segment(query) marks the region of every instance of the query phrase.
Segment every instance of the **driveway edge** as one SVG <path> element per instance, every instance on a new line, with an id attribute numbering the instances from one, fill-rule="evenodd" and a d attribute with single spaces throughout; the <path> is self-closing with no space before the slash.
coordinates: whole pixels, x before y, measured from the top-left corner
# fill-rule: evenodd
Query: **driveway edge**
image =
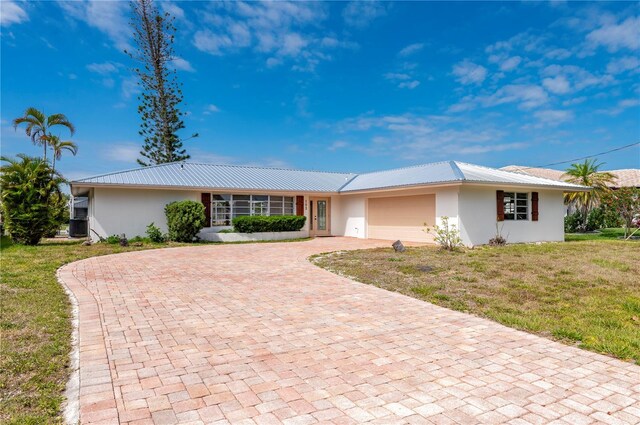
<path id="1" fill-rule="evenodd" d="M 80 354 L 79 347 L 79 314 L 78 301 L 74 294 L 69 287 L 61 277 L 61 271 L 66 265 L 59 268 L 56 272 L 56 277 L 59 283 L 63 288 L 68 298 L 71 305 L 71 322 L 72 326 L 71 339 L 71 351 L 69 355 L 69 367 L 71 371 L 65 389 L 64 394 L 65 400 L 63 404 L 62 409 L 65 424 L 70 425 L 75 425 L 79 423 L 79 388 L 80 384 L 79 365 Z"/>

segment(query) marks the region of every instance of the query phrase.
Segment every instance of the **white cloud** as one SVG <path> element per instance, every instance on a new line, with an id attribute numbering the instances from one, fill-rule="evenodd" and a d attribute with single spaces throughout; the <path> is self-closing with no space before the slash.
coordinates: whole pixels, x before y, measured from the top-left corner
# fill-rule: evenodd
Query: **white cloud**
<path id="1" fill-rule="evenodd" d="M 417 80 L 413 80 L 411 81 L 403 82 L 399 84 L 398 85 L 399 88 L 406 88 L 412 90 L 419 86 L 420 84 L 421 83 Z"/>
<path id="2" fill-rule="evenodd" d="M 106 75 L 119 72 L 119 68 L 123 66 L 122 64 L 110 62 L 106 62 L 102 63 L 92 63 L 87 65 L 86 68 L 90 71 L 102 75 Z"/>
<path id="3" fill-rule="evenodd" d="M 351 1 L 343 9 L 342 15 L 346 24 L 358 28 L 365 28 L 374 20 L 387 14 L 387 8 L 386 3 L 375 1 Z"/>
<path id="4" fill-rule="evenodd" d="M 554 77 L 552 78 L 562 77 L 569 81 L 573 89 L 577 91 L 594 86 L 599 87 L 606 86 L 614 82 L 614 78 L 610 75 L 595 75 L 583 68 L 573 65 L 551 65 L 541 69 L 540 74 L 544 77 Z"/>
<path id="5" fill-rule="evenodd" d="M 340 140 L 336 140 L 338 141 L 334 141 L 327 149 L 327 150 L 332 151 L 334 151 L 348 147 L 349 144 L 347 142 Z"/>
<path id="6" fill-rule="evenodd" d="M 200 50 L 216 56 L 239 52 L 244 49 L 251 49 L 255 52 L 266 56 L 265 63 L 268 68 L 276 67 L 288 61 L 293 62 L 292 69 L 300 71 L 313 71 L 320 62 L 332 59 L 330 52 L 340 48 L 355 48 L 357 44 L 338 40 L 333 34 L 322 34 L 318 29 L 321 22 L 327 18 L 326 5 L 318 2 L 256 2 L 252 3 L 235 2 L 212 5 L 213 13 L 205 12 L 202 17 L 207 27 L 196 32 L 193 39 L 194 46 Z"/>
<path id="7" fill-rule="evenodd" d="M 26 11 L 19 5 L 13 1 L 0 1 L 0 25 L 5 26 L 9 26 L 13 24 L 19 24 L 28 21 L 29 17 Z"/>
<path id="8" fill-rule="evenodd" d="M 195 72 L 195 70 L 190 63 L 190 62 L 180 57 L 174 57 L 171 62 L 171 67 L 172 65 L 175 69 L 180 70 L 187 72 Z"/>
<path id="9" fill-rule="evenodd" d="M 416 53 L 424 48 L 424 44 L 422 43 L 415 43 L 407 46 L 400 50 L 398 54 L 400 56 L 408 56 L 413 54 Z"/>
<path id="10" fill-rule="evenodd" d="M 346 119 L 332 127 L 356 140 L 367 139 L 367 144 L 349 142 L 349 148 L 369 155 L 388 156 L 414 161 L 449 158 L 453 155 L 468 155 L 525 148 L 526 144 L 522 142 L 515 142 L 505 139 L 506 134 L 503 130 L 494 128 L 482 119 L 475 122 L 439 115 L 419 115 L 406 113 L 398 115 L 385 115 L 379 116 L 367 115 Z"/>
<path id="11" fill-rule="evenodd" d="M 543 79 L 542 83 L 545 88 L 550 92 L 556 94 L 564 94 L 569 92 L 571 88 L 569 82 L 566 77 L 562 75 L 559 75 L 553 78 L 547 78 Z"/>
<path id="12" fill-rule="evenodd" d="M 158 3 L 160 3 L 162 10 L 168 13 L 172 16 L 178 20 L 185 21 L 185 14 L 183 9 L 179 7 L 176 3 L 169 1 L 162 1 Z"/>
<path id="13" fill-rule="evenodd" d="M 557 126 L 563 123 L 573 120 L 574 116 L 573 111 L 563 110 L 541 110 L 534 113 L 535 118 L 543 125 L 550 126 Z"/>
<path id="14" fill-rule="evenodd" d="M 640 17 L 630 17 L 620 23 L 608 22 L 603 25 L 599 28 L 589 33 L 586 38 L 587 42 L 593 47 L 597 47 L 601 46 L 606 47 L 609 52 L 615 52 L 624 48 L 635 50 L 640 49 Z"/>
<path id="15" fill-rule="evenodd" d="M 546 58 L 553 59 L 561 60 L 569 58 L 572 54 L 569 50 L 562 48 L 553 48 L 545 53 L 544 55 Z"/>
<path id="16" fill-rule="evenodd" d="M 566 100 L 562 102 L 562 105 L 566 107 L 567 106 L 571 106 L 583 103 L 588 99 L 586 96 L 581 96 L 579 97 L 573 98 Z"/>
<path id="17" fill-rule="evenodd" d="M 607 72 L 614 74 L 619 74 L 628 71 L 633 71 L 637 72 L 640 71 L 640 60 L 638 57 L 630 56 L 625 56 L 615 59 L 611 60 L 607 66 Z"/>
<path id="18" fill-rule="evenodd" d="M 596 111 L 597 113 L 604 114 L 612 116 L 615 116 L 620 114 L 629 108 L 635 107 L 640 105 L 640 99 L 629 98 L 631 99 L 625 99 L 621 100 L 613 107 L 605 109 L 601 109 Z"/>
<path id="19" fill-rule="evenodd" d="M 499 89 L 491 96 L 480 98 L 481 102 L 484 106 L 494 106 L 509 103 L 519 103 L 519 107 L 522 109 L 531 109 L 542 105 L 548 102 L 548 96 L 545 90 L 537 85 L 523 84 L 510 84 Z"/>
<path id="20" fill-rule="evenodd" d="M 136 161 L 140 156 L 140 151 L 141 149 L 139 145 L 128 142 L 123 143 L 110 143 L 108 149 L 104 149 L 101 154 L 103 158 L 112 161 L 130 163 L 136 163 Z"/>
<path id="21" fill-rule="evenodd" d="M 129 24 L 129 2 L 117 1 L 61 1 L 57 3 L 65 12 L 70 17 L 84 22 L 90 26 L 96 28 L 107 35 L 112 41 L 117 49 L 123 50 L 125 49 L 130 50 L 131 30 Z"/>
<path id="22" fill-rule="evenodd" d="M 398 88 L 404 88 L 412 90 L 420 85 L 420 81 L 416 80 L 410 75 L 406 73 L 385 73 L 384 78 L 397 85 Z"/>
<path id="23" fill-rule="evenodd" d="M 455 75 L 460 83 L 467 85 L 470 84 L 479 84 L 483 82 L 487 75 L 487 69 L 466 59 L 453 66 L 453 75 Z"/>
<path id="24" fill-rule="evenodd" d="M 128 100 L 134 96 L 140 93 L 140 88 L 138 84 L 138 81 L 136 77 L 131 76 L 122 80 L 121 85 L 121 94 L 123 99 Z"/>
<path id="25" fill-rule="evenodd" d="M 522 60 L 523 59 L 519 56 L 514 56 L 504 60 L 500 66 L 500 70 L 507 72 L 513 70 L 518 67 Z"/>
<path id="26" fill-rule="evenodd" d="M 220 109 L 214 104 L 210 104 L 205 107 L 205 111 L 204 114 L 207 115 L 214 113 L 220 112 Z"/>

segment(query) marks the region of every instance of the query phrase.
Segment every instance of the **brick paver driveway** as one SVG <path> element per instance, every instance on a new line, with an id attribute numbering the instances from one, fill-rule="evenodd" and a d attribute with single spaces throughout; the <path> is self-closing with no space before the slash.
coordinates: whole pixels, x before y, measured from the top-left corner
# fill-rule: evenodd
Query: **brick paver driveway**
<path id="1" fill-rule="evenodd" d="M 484 320 L 345 279 L 311 265 L 305 257 L 318 252 L 376 246 L 381 242 L 331 238 L 295 243 L 201 246 L 131 253 L 87 259 L 64 267 L 59 275 L 78 298 L 80 326 L 80 422 L 85 423 L 279 423 L 304 424 L 311 423 L 502 423 L 640 423 L 640 367 L 563 345 Z"/>

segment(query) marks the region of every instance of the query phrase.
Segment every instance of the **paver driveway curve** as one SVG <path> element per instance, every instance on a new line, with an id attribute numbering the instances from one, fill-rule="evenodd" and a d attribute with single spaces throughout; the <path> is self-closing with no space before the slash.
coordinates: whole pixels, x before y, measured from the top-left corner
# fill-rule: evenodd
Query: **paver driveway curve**
<path id="1" fill-rule="evenodd" d="M 487 321 L 343 278 L 311 265 L 306 258 L 313 253 L 378 246 L 381 242 L 341 238 L 327 238 L 293 243 L 200 246 L 128 253 L 87 259 L 63 267 L 58 275 L 76 296 L 79 308 L 80 378 L 80 423 L 294 423 L 495 423 L 640 423 L 640 367 L 563 345 Z"/>

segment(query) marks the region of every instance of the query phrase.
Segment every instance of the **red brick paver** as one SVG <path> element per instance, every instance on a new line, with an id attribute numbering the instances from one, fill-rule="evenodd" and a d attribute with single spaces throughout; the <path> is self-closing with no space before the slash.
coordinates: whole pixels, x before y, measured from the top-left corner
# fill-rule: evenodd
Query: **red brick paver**
<path id="1" fill-rule="evenodd" d="M 215 245 L 138 252 L 92 258 L 64 266 L 58 275 L 75 294 L 79 307 L 80 377 L 80 422 L 86 424 L 245 423 L 249 424 L 370 423 L 542 424 L 640 423 L 640 367 L 562 344 L 343 278 L 313 266 L 305 258 L 314 253 L 379 246 L 381 242 L 341 238 L 328 238 L 296 243 Z"/>

